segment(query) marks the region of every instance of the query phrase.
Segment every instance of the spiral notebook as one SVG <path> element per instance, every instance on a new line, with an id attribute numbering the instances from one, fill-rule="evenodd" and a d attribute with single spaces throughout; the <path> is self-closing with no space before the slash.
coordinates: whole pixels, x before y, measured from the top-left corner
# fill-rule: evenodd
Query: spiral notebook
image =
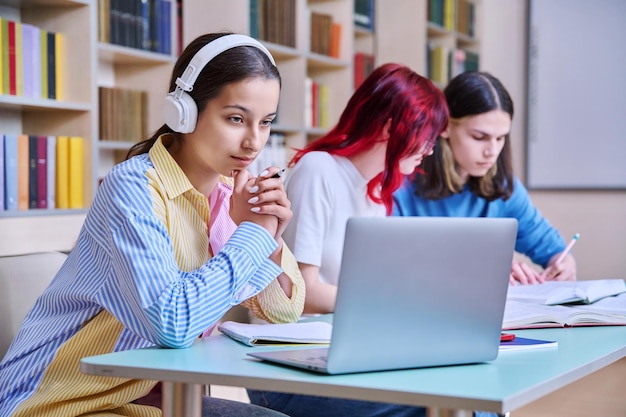
<path id="1" fill-rule="evenodd" d="M 387 217 L 383 218 L 351 218 L 347 223 L 330 347 L 256 351 L 247 355 L 270 362 L 330 374 L 336 374 L 487 362 L 498 356 L 502 322 L 517 229 L 517 220 L 510 218 Z"/>

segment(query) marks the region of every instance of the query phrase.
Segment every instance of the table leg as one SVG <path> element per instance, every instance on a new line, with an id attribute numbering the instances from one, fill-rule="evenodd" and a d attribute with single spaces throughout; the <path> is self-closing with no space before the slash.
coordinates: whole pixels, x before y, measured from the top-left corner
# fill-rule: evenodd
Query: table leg
<path id="1" fill-rule="evenodd" d="M 170 382 L 162 381 L 162 399 L 163 417 L 201 417 L 202 413 L 202 396 L 203 384 L 191 384 Z"/>

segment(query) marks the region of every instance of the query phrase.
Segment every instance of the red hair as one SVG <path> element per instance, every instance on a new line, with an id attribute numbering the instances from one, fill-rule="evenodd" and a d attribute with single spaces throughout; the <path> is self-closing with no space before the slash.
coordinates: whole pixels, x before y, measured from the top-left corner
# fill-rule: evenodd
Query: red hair
<path id="1" fill-rule="evenodd" d="M 368 195 L 374 202 L 385 205 L 388 215 L 392 209 L 392 195 L 401 185 L 403 177 L 399 170 L 399 161 L 420 151 L 429 152 L 432 148 L 436 139 L 448 124 L 448 110 L 443 93 L 428 79 L 419 75 L 406 66 L 389 63 L 381 66 L 374 70 L 352 95 L 336 126 L 325 135 L 297 151 L 288 166 L 296 164 L 302 156 L 311 151 L 323 151 L 346 158 L 372 148 L 380 138 L 387 120 L 391 120 L 384 170 L 368 183 Z"/>

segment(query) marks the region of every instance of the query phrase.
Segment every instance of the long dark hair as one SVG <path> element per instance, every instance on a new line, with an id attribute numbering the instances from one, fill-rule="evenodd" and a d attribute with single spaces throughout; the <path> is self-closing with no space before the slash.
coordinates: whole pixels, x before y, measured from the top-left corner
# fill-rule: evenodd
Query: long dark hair
<path id="1" fill-rule="evenodd" d="M 388 120 L 391 120 L 384 170 L 368 183 L 368 195 L 373 201 L 385 204 L 389 214 L 393 203 L 392 194 L 401 185 L 403 177 L 399 170 L 400 160 L 421 150 L 429 151 L 438 135 L 447 127 L 448 113 L 443 94 L 430 80 L 417 74 L 408 67 L 397 64 L 389 63 L 376 68 L 353 94 L 343 112 L 336 126 L 325 135 L 297 152 L 289 164 L 294 165 L 305 154 L 312 151 L 322 151 L 341 156 L 348 157 L 370 149 L 375 146 Z"/>
<path id="2" fill-rule="evenodd" d="M 281 82 L 279 71 L 261 50 L 252 46 L 239 46 L 224 51 L 211 60 L 201 71 L 192 90 L 188 93 L 196 103 L 198 110 L 198 115 L 205 109 L 207 102 L 219 95 L 225 86 L 250 78 L 258 77 L 268 79 L 275 79 Z M 175 82 L 182 74 L 195 54 L 204 46 L 217 38 L 231 34 L 227 32 L 206 34 L 198 37 L 187 46 L 178 59 L 174 66 L 168 91 L 173 91 L 176 87 Z M 148 152 L 160 135 L 169 134 L 173 137 L 176 144 L 183 140 L 183 135 L 174 131 L 164 124 L 149 138 L 132 146 L 128 152 L 126 158 Z"/>
<path id="3" fill-rule="evenodd" d="M 509 114 L 512 121 L 514 113 L 514 108 L 512 100 L 508 92 L 499 80 L 487 72 L 470 71 L 461 74 L 452 79 L 444 91 L 450 114 L 450 119 L 460 119 L 464 117 L 482 114 L 494 110 L 501 110 Z M 439 199 L 461 191 L 464 185 L 455 181 L 456 175 L 453 158 L 448 143 L 443 139 L 439 138 L 433 150 L 433 155 L 424 159 L 421 168 L 423 173 L 415 175 L 416 195 L 431 199 Z M 490 201 L 501 198 L 506 200 L 511 196 L 513 189 L 513 174 L 511 148 L 509 134 L 505 138 L 504 146 L 498 157 L 495 167 L 486 175 L 482 177 L 470 177 L 467 184 L 472 192 Z"/>

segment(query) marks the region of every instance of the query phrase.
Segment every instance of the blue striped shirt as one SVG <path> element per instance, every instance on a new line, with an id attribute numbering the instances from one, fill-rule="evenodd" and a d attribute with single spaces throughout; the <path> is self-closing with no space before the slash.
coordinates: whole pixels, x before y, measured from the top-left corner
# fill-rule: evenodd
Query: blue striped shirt
<path id="1" fill-rule="evenodd" d="M 208 233 L 210 211 L 207 198 L 194 189 L 159 139 L 148 154 L 139 155 L 116 166 L 105 178 L 93 202 L 74 248 L 54 279 L 29 313 L 0 366 L 0 416 L 53 415 L 72 416 L 99 409 L 110 409 L 114 413 L 136 416 L 154 415 L 154 409 L 129 403 L 149 392 L 155 382 L 96 377 L 79 373 L 79 361 L 84 356 L 156 345 L 177 348 L 189 346 L 201 333 L 218 321 L 227 310 L 267 288 L 275 293 L 279 287 L 275 279 L 284 270 L 268 258 L 278 245 L 268 231 L 255 224 L 244 221 L 214 256 L 210 256 Z M 302 312 L 304 297 L 304 283 L 300 276 L 292 278 L 294 289 L 291 300 L 281 293 L 285 320 L 295 321 Z"/>

